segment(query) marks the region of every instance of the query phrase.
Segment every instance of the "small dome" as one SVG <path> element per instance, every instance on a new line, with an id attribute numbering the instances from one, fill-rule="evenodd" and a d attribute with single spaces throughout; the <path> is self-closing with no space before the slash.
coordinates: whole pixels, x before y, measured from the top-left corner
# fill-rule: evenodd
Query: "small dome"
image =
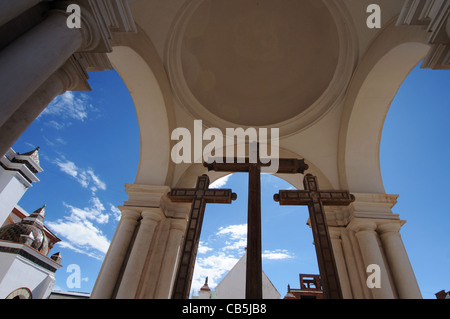
<path id="1" fill-rule="evenodd" d="M 45 205 L 41 208 L 40 208 L 18 223 L 6 225 L 0 228 L 0 240 L 24 244 L 38 251 L 43 255 L 47 255 L 49 251 L 49 241 L 43 229 L 43 219 L 45 216 Z"/>

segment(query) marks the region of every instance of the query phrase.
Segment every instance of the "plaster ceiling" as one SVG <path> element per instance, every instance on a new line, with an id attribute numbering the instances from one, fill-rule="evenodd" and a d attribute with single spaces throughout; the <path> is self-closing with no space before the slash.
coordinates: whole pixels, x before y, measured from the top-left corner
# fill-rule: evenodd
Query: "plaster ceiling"
<path id="1" fill-rule="evenodd" d="M 191 94 L 201 106 L 216 116 L 226 121 L 245 126 L 260 126 L 269 125 L 285 121 L 307 110 L 325 91 L 333 78 L 339 58 L 339 46 L 337 29 L 332 16 L 322 1 L 314 0 L 299 1 L 295 0 L 276 1 L 270 0 L 231 0 L 223 1 L 205 0 L 198 5 L 185 24 L 181 38 L 179 57 L 184 80 Z"/>

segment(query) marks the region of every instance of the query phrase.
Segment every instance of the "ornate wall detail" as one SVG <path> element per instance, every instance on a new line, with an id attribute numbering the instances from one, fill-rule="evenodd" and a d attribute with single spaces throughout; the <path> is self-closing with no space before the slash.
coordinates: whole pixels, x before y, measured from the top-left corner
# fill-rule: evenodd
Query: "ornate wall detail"
<path id="1" fill-rule="evenodd" d="M 423 26 L 424 30 L 430 34 L 428 41 L 432 46 L 421 67 L 423 68 L 442 69 L 450 69 L 450 1 L 426 0 L 407 0 L 403 8 L 397 21 L 398 26 L 406 25 L 417 26 Z"/>

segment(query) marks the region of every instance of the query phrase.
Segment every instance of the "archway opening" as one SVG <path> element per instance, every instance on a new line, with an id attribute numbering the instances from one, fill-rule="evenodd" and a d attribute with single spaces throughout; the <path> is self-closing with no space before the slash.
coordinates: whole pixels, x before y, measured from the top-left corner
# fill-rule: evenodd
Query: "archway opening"
<path id="1" fill-rule="evenodd" d="M 450 275 L 447 270 L 450 265 L 450 255 L 446 244 L 450 225 L 448 206 L 445 200 L 450 192 L 448 181 L 450 177 L 450 170 L 448 166 L 450 159 L 450 131 L 448 123 L 450 116 L 450 92 L 448 88 L 450 81 L 450 71 L 420 69 L 420 62 L 404 81 L 392 103 L 385 120 L 380 145 L 380 163 L 384 186 L 387 194 L 400 194 L 393 211 L 408 222 L 402 227 L 401 235 L 422 294 L 423 298 L 435 299 L 435 293 L 445 288 L 445 283 L 450 282 Z"/>
<path id="2" fill-rule="evenodd" d="M 230 188 L 239 196 L 231 205 L 217 204 L 207 204 L 191 289 L 191 295 L 198 296 L 198 293 L 208 275 L 208 285 L 213 291 L 220 284 L 217 294 L 225 290 L 231 295 L 217 297 L 222 298 L 245 298 L 245 268 L 236 268 L 231 276 L 229 271 L 244 257 L 247 241 L 248 173 L 234 173 L 219 179 L 211 184 L 210 188 Z M 299 274 L 319 274 L 316 255 L 311 228 L 307 224 L 309 213 L 307 207 L 301 206 L 281 206 L 273 200 L 273 195 L 282 189 L 296 189 L 291 184 L 274 175 L 261 174 L 262 246 L 262 265 L 264 273 L 282 298 L 286 295 L 288 283 L 293 288 L 299 288 Z"/>
<path id="3" fill-rule="evenodd" d="M 380 171 L 379 158 L 379 148 L 382 129 L 387 112 L 401 84 L 414 66 L 425 56 L 429 49 L 427 45 L 416 42 L 405 42 L 397 45 L 376 55 L 360 67 L 359 73 L 355 75 L 361 82 L 355 81 L 357 87 L 356 94 L 349 94 L 349 106 L 350 110 L 344 118 L 342 131 L 345 136 L 342 140 L 341 147 L 341 154 L 342 158 L 340 170 L 342 187 L 356 193 L 385 193 Z"/>
<path id="4" fill-rule="evenodd" d="M 55 274 L 56 282 L 54 290 L 85 292 L 89 293 L 94 285 L 103 260 L 118 224 L 120 213 L 117 206 L 122 205 L 127 196 L 124 190 L 124 184 L 134 182 L 138 168 L 140 149 L 140 134 L 135 108 L 129 90 L 117 72 L 113 71 L 89 72 L 89 82 L 92 92 L 68 92 L 57 97 L 31 125 L 13 146 L 16 152 L 26 152 L 40 145 L 39 156 L 40 164 L 44 171 L 36 176 L 41 180 L 33 185 L 22 198 L 18 204 L 30 213 L 46 203 L 46 217 L 43 223 L 62 240 L 49 253 L 61 252 L 63 266 Z M 77 265 L 77 271 L 69 271 L 69 265 Z"/>

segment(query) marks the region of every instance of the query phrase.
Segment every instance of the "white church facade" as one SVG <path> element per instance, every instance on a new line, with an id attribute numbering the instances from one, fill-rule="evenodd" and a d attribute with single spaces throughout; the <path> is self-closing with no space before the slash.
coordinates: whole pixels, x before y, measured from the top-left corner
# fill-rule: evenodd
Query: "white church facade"
<path id="1" fill-rule="evenodd" d="M 44 170 L 40 167 L 38 148 L 36 149 L 26 153 L 20 154 L 11 149 L 0 159 L 0 183 L 1 187 L 0 196 L 0 299 L 45 299 L 49 297 L 56 281 L 55 273 L 61 266 L 61 254 L 55 253 L 50 255 L 50 251 L 60 239 L 44 224 L 45 212 L 45 205 L 30 214 L 25 211 L 17 204 L 29 187 L 35 182 L 39 181 L 36 175 Z"/>
<path id="2" fill-rule="evenodd" d="M 398 88 L 411 70 L 423 59 L 422 68 L 450 69 L 449 0 L 387 0 L 365 1 L 343 0 L 256 1 L 244 0 L 135 0 L 69 1 L 81 8 L 80 28 L 66 1 L 23 0 L 0 2 L 0 153 L 4 155 L 18 138 L 56 96 L 65 92 L 90 90 L 86 72 L 116 69 L 131 93 L 139 123 L 141 143 L 140 163 L 134 181 L 124 181 L 128 198 L 120 208 L 122 215 L 92 292 L 91 298 L 167 299 L 171 297 L 189 217 L 190 204 L 173 202 L 167 195 L 171 189 L 195 186 L 197 177 L 207 173 L 212 182 L 226 174 L 222 172 L 209 172 L 203 165 L 203 153 L 194 151 L 192 162 L 175 163 L 171 155 L 176 141 L 170 137 L 176 128 L 185 128 L 194 134 L 196 120 L 202 120 L 203 129 L 216 128 L 224 132 L 229 128 L 278 128 L 279 157 L 304 159 L 309 168 L 307 172 L 317 177 L 322 188 L 333 190 L 345 189 L 355 196 L 355 201 L 346 207 L 326 207 L 326 217 L 343 298 L 392 299 L 422 298 L 421 293 L 401 237 L 401 229 L 406 221 L 393 211 L 398 195 L 386 193 L 380 171 L 379 146 L 385 117 Z M 377 265 L 381 273 L 380 289 L 371 289 L 366 283 L 369 265 Z M 303 189 L 302 176 L 277 174 L 298 189 Z M 222 146 L 223 150 L 235 140 L 231 135 Z M 372 11 L 368 10 L 371 4 L 377 5 Z"/>

